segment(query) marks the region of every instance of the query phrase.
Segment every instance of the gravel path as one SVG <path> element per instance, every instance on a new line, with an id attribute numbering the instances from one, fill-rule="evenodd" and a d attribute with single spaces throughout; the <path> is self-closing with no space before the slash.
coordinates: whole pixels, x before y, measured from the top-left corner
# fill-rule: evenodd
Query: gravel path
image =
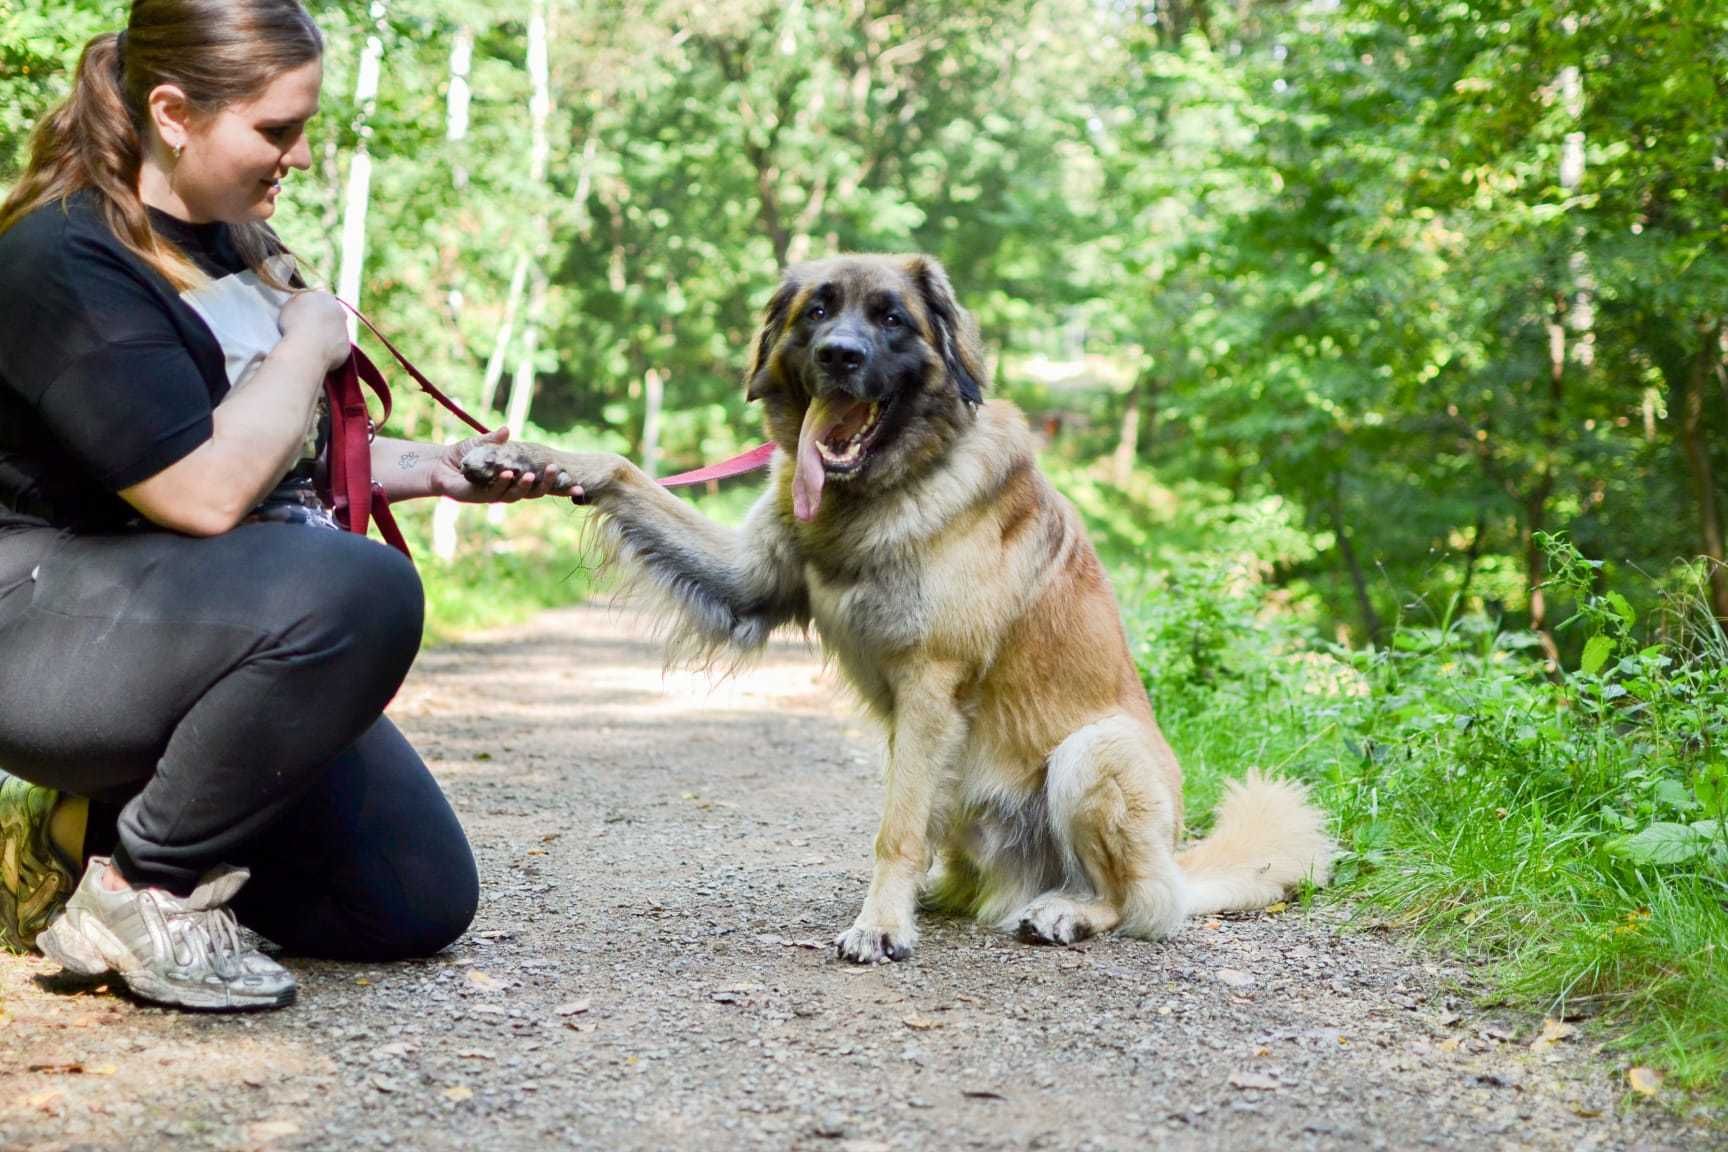
<path id="1" fill-rule="evenodd" d="M 433 961 L 377 967 L 300 963 L 301 1004 L 271 1015 L 216 1018 L 172 1014 L 62 983 L 45 961 L 0 960 L 0 1149 L 827 1149 L 868 1152 L 896 1149 L 1695 1149 L 1728 1147 L 1728 1135 L 1626 1095 L 1624 1076 L 1584 1030 L 1539 1053 L 1529 1047 L 1540 1022 L 1476 1010 L 1467 973 L 1392 938 L 1342 928 L 1343 908 L 1199 922 L 1167 945 L 1108 939 L 1065 950 L 1028 947 L 966 923 L 930 922 L 912 962 L 863 970 L 835 962 L 828 941 L 852 919 L 865 889 L 877 803 L 877 736 L 845 711 L 802 646 L 779 645 L 757 670 L 717 685 L 696 674 L 665 675 L 637 617 L 580 607 L 424 656 L 393 713 L 440 775 L 473 839 L 482 868 L 483 905 L 472 934 Z"/>

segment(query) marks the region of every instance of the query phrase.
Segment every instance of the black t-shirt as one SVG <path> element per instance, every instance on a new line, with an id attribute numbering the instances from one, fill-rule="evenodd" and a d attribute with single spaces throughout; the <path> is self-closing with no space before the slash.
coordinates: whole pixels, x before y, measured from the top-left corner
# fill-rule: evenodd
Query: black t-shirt
<path id="1" fill-rule="evenodd" d="M 226 224 L 190 225 L 151 208 L 152 227 L 183 250 L 211 280 L 209 285 L 183 294 L 121 244 L 105 223 L 97 193 L 86 191 L 35 210 L 0 236 L 0 531 L 16 526 L 48 526 L 80 532 L 104 532 L 149 526 L 115 493 L 152 477 L 190 454 L 213 436 L 213 409 L 280 338 L 274 322 L 282 297 L 262 285 L 237 252 Z M 311 461 L 305 460 L 270 499 L 305 503 L 310 492 Z M 305 454 L 315 456 L 320 436 L 311 428 Z"/>

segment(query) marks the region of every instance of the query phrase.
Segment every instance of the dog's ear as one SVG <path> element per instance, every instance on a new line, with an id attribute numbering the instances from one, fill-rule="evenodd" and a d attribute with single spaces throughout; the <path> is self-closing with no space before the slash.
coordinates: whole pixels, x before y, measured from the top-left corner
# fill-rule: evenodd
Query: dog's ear
<path id="1" fill-rule="evenodd" d="M 907 271 L 921 296 L 932 327 L 937 348 L 949 376 L 965 400 L 974 405 L 982 403 L 982 385 L 987 376 L 981 337 L 976 321 L 958 302 L 945 270 L 933 257 L 920 255 L 909 259 Z"/>
<path id="2" fill-rule="evenodd" d="M 746 402 L 755 402 L 772 390 L 774 382 L 771 377 L 770 362 L 774 348 L 784 331 L 791 304 L 798 291 L 797 281 L 788 273 L 765 307 L 761 328 L 753 343 L 750 361 L 746 374 Z"/>

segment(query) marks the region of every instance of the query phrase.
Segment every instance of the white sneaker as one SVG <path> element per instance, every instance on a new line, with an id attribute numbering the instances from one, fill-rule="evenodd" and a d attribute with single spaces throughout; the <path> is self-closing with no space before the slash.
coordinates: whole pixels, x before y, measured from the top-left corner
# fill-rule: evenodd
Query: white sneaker
<path id="1" fill-rule="evenodd" d="M 146 1000 L 190 1009 L 229 1010 L 282 1007 L 293 1002 L 297 990 L 293 978 L 283 967 L 243 942 L 233 912 L 226 907 L 249 877 L 247 870 L 223 865 L 206 874 L 192 894 L 182 898 L 155 887 L 110 891 L 100 882 L 111 866 L 107 858 L 93 858 L 62 914 L 36 938 L 37 948 L 70 971 L 91 977 L 116 972 L 134 993 Z"/>

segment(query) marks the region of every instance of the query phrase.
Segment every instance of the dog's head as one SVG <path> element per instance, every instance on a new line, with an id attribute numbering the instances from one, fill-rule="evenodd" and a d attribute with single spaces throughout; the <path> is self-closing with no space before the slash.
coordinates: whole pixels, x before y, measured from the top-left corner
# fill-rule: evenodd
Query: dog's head
<path id="1" fill-rule="evenodd" d="M 763 402 L 771 435 L 795 457 L 794 510 L 800 520 L 814 520 L 826 484 L 835 481 L 856 492 L 893 486 L 937 460 L 974 418 L 986 372 L 976 323 L 956 300 L 946 273 L 932 257 L 914 256 L 848 256 L 793 266 L 771 299 L 754 346 L 747 378 L 748 399 Z"/>

